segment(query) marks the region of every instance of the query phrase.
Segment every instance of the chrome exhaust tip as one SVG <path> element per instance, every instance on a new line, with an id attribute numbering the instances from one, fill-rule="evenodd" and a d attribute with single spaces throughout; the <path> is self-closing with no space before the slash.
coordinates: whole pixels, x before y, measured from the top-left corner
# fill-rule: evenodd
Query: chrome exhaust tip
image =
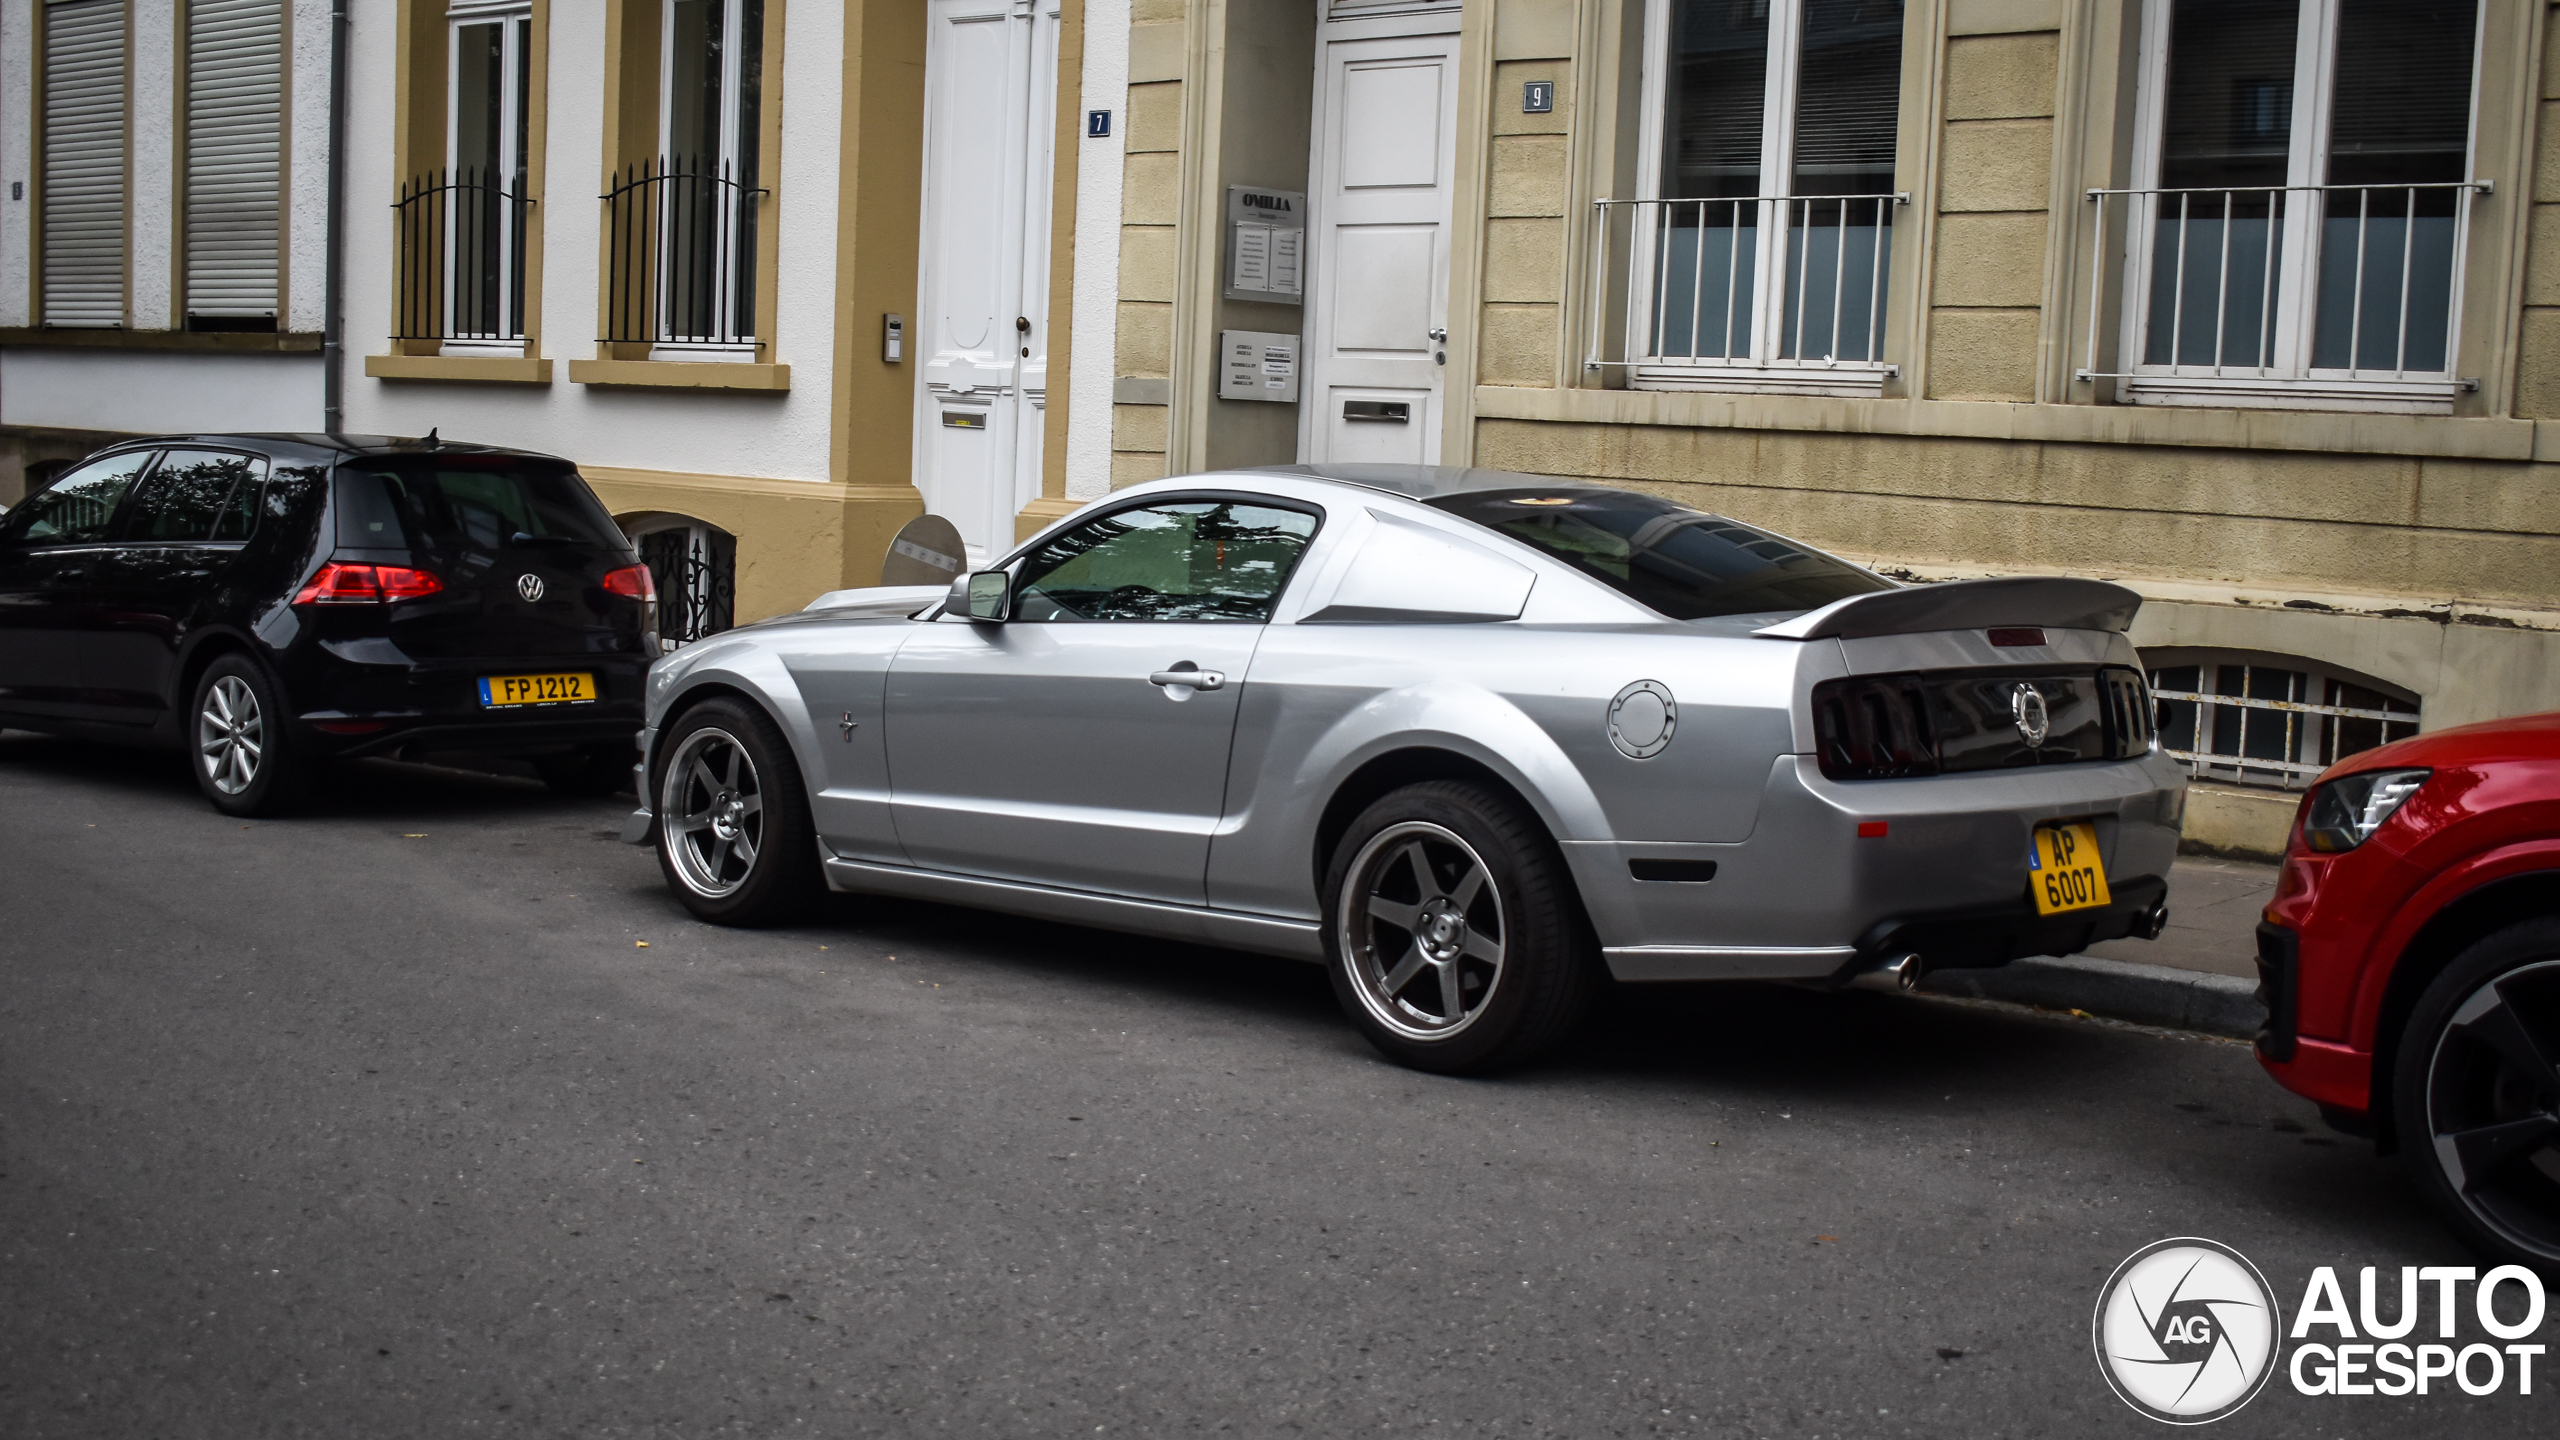
<path id="1" fill-rule="evenodd" d="M 1897 993 L 1905 993 L 1914 990 L 1924 969 L 1924 961 L 1918 953 L 1908 952 L 1890 958 L 1852 977 L 1849 983 L 1853 987 Z"/>

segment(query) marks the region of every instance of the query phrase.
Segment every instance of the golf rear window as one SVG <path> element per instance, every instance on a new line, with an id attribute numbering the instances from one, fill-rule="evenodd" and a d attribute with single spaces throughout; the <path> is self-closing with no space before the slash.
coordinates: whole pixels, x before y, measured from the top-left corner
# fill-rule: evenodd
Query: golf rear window
<path id="1" fill-rule="evenodd" d="M 339 467 L 338 543 L 343 546 L 486 551 L 531 546 L 584 545 L 620 549 L 627 544 L 618 528 L 571 466 L 517 456 L 464 456 L 368 457 Z"/>
<path id="2" fill-rule="evenodd" d="M 1813 609 L 1846 597 L 1894 588 L 1885 578 L 1737 522 L 1638 492 L 1570 485 L 1464 492 L 1431 498 L 1426 502 L 1525 542 L 1674 620 Z"/>

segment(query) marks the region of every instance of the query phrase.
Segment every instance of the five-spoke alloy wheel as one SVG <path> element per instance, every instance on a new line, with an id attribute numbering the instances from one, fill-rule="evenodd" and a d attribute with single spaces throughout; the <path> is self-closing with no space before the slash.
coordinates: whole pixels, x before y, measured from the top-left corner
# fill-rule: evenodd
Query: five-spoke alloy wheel
<path id="1" fill-rule="evenodd" d="M 2482 1251 L 2560 1272 L 2560 919 L 2539 919 L 2515 925 L 2484 938 L 2458 955 L 2421 997 L 2402 1036 L 2395 1110 L 2401 1148 L 2412 1160 L 2421 1188 L 2452 1227 Z"/>
<path id="2" fill-rule="evenodd" d="M 1403 1064 L 1446 1073 L 1485 1071 L 1524 1062 L 1552 1047 L 1576 1025 L 1596 986 L 1597 962 L 1562 860 L 1542 826 L 1513 799 L 1487 786 L 1461 781 L 1433 781 L 1400 788 L 1368 807 L 1341 836 L 1327 878 L 1327 942 L 1336 992 L 1346 1012 L 1385 1054 Z"/>
<path id="3" fill-rule="evenodd" d="M 697 706 L 677 720 L 663 743 L 655 793 L 661 867 L 680 899 L 700 918 L 726 924 L 755 925 L 789 918 L 820 888 L 814 833 L 799 770 L 777 726 L 761 711 L 724 697 Z"/>
<path id="4" fill-rule="evenodd" d="M 242 816 L 273 814 L 289 807 L 301 792 L 304 766 L 293 751 L 284 706 L 276 686 L 250 657 L 235 653 L 218 656 L 197 680 L 189 732 L 192 770 L 201 791 L 223 813 Z"/>

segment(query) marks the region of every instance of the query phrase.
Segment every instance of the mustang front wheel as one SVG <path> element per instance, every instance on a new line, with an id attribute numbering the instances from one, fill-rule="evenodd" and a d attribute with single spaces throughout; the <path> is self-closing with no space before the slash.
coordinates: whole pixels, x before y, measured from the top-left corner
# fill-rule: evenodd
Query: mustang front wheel
<path id="1" fill-rule="evenodd" d="M 678 898 L 699 918 L 719 924 L 751 926 L 794 917 L 821 888 L 812 822 L 798 767 L 776 725 L 760 711 L 726 698 L 709 701 L 685 713 L 669 732 L 655 790 L 661 869 Z"/>
<path id="2" fill-rule="evenodd" d="M 2479 1251 L 2560 1275 L 2560 919 L 2546 918 L 2515 924 L 2470 946 L 2430 985 L 2415 1007 L 2396 1059 L 2395 1126 L 2421 1189 L 2452 1228 Z"/>
<path id="3" fill-rule="evenodd" d="M 1596 964 L 1563 862 L 1539 824 L 1511 800 L 1481 785 L 1443 780 L 1404 787 L 1372 804 L 1343 835 L 1327 877 L 1327 942 L 1335 991 L 1347 1013 L 1381 1051 L 1406 1066 L 1446 1073 L 1482 1071 L 1522 1063 L 1553 1047 L 1577 1024 L 1595 987 Z"/>

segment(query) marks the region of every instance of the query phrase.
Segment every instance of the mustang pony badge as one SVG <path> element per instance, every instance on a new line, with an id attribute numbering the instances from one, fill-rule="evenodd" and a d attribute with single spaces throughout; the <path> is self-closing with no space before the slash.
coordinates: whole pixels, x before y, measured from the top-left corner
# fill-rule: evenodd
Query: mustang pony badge
<path id="1" fill-rule="evenodd" d="M 2041 694 L 2032 684 L 2021 682 L 2014 687 L 2011 697 L 2011 707 L 2016 728 L 2022 739 L 2031 747 L 2041 747 L 2050 733 L 2050 720 L 2046 702 Z"/>

